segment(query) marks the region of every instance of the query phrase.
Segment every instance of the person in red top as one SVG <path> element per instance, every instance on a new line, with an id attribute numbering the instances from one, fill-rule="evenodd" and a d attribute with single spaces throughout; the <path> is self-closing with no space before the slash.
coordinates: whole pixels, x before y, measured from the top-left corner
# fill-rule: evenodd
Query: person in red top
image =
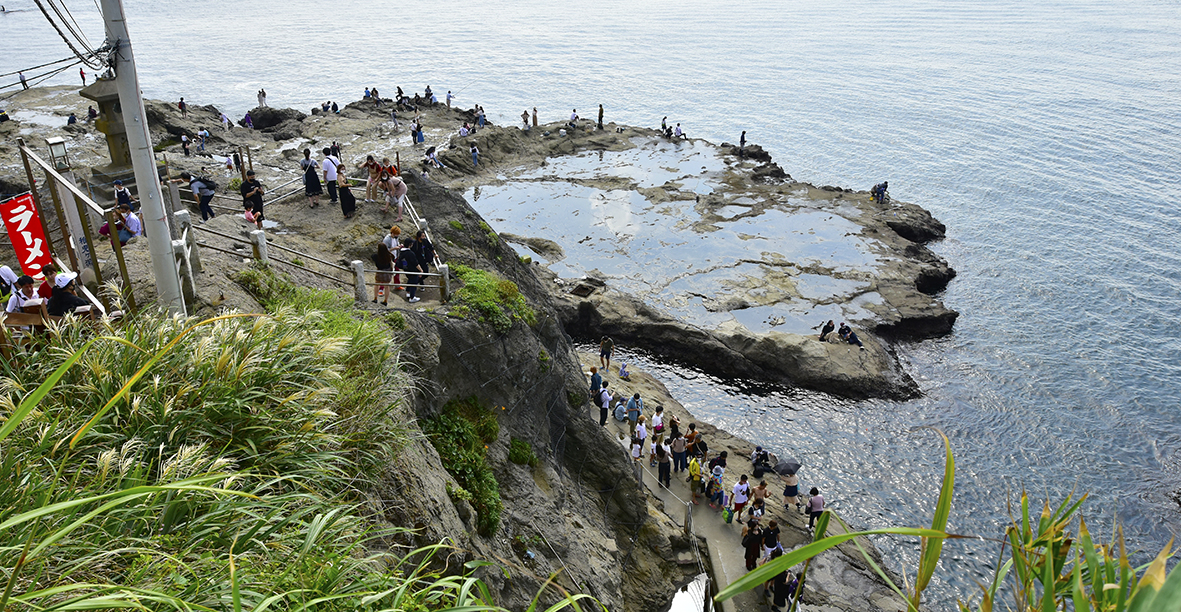
<path id="1" fill-rule="evenodd" d="M 38 289 L 38 296 L 48 301 L 52 296 L 54 282 L 57 274 L 57 270 L 53 264 L 49 264 L 42 269 L 45 279 Z"/>

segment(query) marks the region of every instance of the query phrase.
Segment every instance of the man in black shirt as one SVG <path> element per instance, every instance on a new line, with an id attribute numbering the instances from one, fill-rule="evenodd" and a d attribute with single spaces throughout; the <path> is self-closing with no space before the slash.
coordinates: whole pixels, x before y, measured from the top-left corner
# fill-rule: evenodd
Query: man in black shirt
<path id="1" fill-rule="evenodd" d="M 399 253 L 398 260 L 401 269 L 407 272 L 407 292 L 406 296 L 411 303 L 418 302 L 421 298 L 416 297 L 417 285 L 421 284 L 423 278 L 419 273 L 425 272 L 423 265 L 420 259 L 413 250 L 415 241 L 410 238 L 405 238 L 402 242 L 402 248 Z"/>
<path id="2" fill-rule="evenodd" d="M 264 218 L 263 211 L 263 186 L 256 180 L 254 171 L 247 171 L 247 180 L 242 183 L 240 187 L 240 192 L 243 198 L 244 204 L 250 204 L 251 211 L 258 229 L 263 229 L 263 222 Z"/>
<path id="3" fill-rule="evenodd" d="M 78 274 L 70 272 L 71 273 L 59 273 L 55 278 L 55 286 L 47 306 L 47 313 L 52 316 L 62 316 L 74 311 L 81 306 L 88 306 L 90 301 L 76 295 L 75 280 Z"/>

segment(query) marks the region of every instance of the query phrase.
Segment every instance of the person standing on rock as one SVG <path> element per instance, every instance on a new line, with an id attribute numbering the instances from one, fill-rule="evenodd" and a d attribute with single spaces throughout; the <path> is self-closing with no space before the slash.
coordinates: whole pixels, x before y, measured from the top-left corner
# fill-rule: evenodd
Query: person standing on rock
<path id="1" fill-rule="evenodd" d="M 380 296 L 383 300 L 382 305 L 388 305 L 388 295 L 394 289 L 390 283 L 393 276 L 394 262 L 394 257 L 386 243 L 384 241 L 378 243 L 377 252 L 373 255 L 372 259 L 378 271 L 375 278 L 374 295 L 372 302 L 376 304 Z"/>
<path id="2" fill-rule="evenodd" d="M 473 166 L 478 168 L 478 164 L 479 150 L 476 143 L 473 141 L 470 146 L 470 150 L 473 162 Z"/>
<path id="3" fill-rule="evenodd" d="M 79 71 L 83 86 L 87 85 L 86 84 L 86 74 L 83 68 L 80 68 Z"/>
<path id="4" fill-rule="evenodd" d="M 251 170 L 246 173 L 247 179 L 240 185 L 240 193 L 243 197 L 244 205 L 248 207 L 258 230 L 263 229 L 263 222 L 265 218 L 263 212 L 264 205 L 263 200 L 264 189 L 260 182 L 255 178 L 255 172 Z"/>
<path id="5" fill-rule="evenodd" d="M 207 129 L 203 127 L 196 133 L 200 140 L 198 148 L 200 152 L 205 152 L 205 148 L 207 140 L 210 134 Z"/>
<path id="6" fill-rule="evenodd" d="M 608 336 L 603 336 L 600 343 L 600 360 L 605 372 L 609 371 L 610 361 L 614 347 L 614 341 Z"/>
<path id="7" fill-rule="evenodd" d="M 373 202 L 377 199 L 378 184 L 381 174 L 382 167 L 375 159 L 373 155 L 368 155 L 363 167 L 368 173 L 368 178 L 366 186 L 365 202 Z"/>
<path id="8" fill-rule="evenodd" d="M 330 199 L 330 204 L 335 204 L 338 202 L 337 181 L 337 169 L 340 165 L 340 160 L 332 154 L 331 148 L 325 147 L 322 151 L 324 158 L 321 165 L 324 175 L 324 181 L 327 187 Z"/>
<path id="9" fill-rule="evenodd" d="M 600 131 L 603 127 L 604 109 L 602 104 L 599 104 L 598 115 L 598 121 L 597 126 Z"/>
<path id="10" fill-rule="evenodd" d="M 569 123 L 569 128 L 573 129 L 577 126 L 577 122 L 579 119 L 576 109 L 573 109 L 572 112 Z"/>
<path id="11" fill-rule="evenodd" d="M 636 423 L 634 435 L 641 441 L 641 448 L 643 448 L 648 438 L 648 432 L 646 424 L 646 417 L 641 414 Z"/>
<path id="12" fill-rule="evenodd" d="M 808 503 L 809 522 L 808 529 L 813 530 L 815 521 L 824 511 L 825 500 L 816 487 L 812 487 L 810 491 L 811 496 Z"/>
<path id="13" fill-rule="evenodd" d="M 181 97 L 178 103 L 178 107 L 182 114 L 182 119 L 187 119 L 187 112 L 188 108 L 183 97 Z"/>
<path id="14" fill-rule="evenodd" d="M 538 127 L 539 123 L 538 122 L 538 112 L 537 107 L 533 107 L 532 114 L 532 123 L 533 127 Z"/>
<path id="15" fill-rule="evenodd" d="M 229 132 L 231 128 L 231 122 L 229 117 L 223 112 L 220 115 L 220 119 L 224 129 L 227 132 Z"/>
<path id="16" fill-rule="evenodd" d="M 190 156 L 190 140 L 187 134 L 181 134 L 181 141 L 183 152 L 186 157 Z"/>
<path id="17" fill-rule="evenodd" d="M 740 138 L 739 151 L 739 155 L 740 159 L 744 159 L 744 152 L 746 141 L 746 131 L 744 130 L 741 134 Z"/>
<path id="18" fill-rule="evenodd" d="M 318 172 L 320 166 L 316 160 L 311 159 L 311 152 L 309 148 L 303 151 L 305 158 L 300 163 L 305 186 L 305 194 L 309 201 L 309 208 L 316 208 L 319 204 L 319 198 L 323 193 L 323 189 L 319 179 Z"/>
<path id="19" fill-rule="evenodd" d="M 451 106 L 451 102 L 455 97 L 449 89 L 446 95 L 446 105 L 449 109 Z"/>
<path id="20" fill-rule="evenodd" d="M 28 90 L 29 88 L 26 78 L 23 72 L 19 72 L 19 80 L 24 90 Z"/>
<path id="21" fill-rule="evenodd" d="M 340 205 L 343 216 L 347 220 L 354 216 L 356 208 L 356 198 L 351 192 L 349 181 L 346 171 L 347 166 L 342 163 L 338 168 L 338 186 Z"/>
<path id="22" fill-rule="evenodd" d="M 590 371 L 591 374 L 590 379 L 590 392 L 592 397 L 597 396 L 598 392 L 603 386 L 603 381 L 601 376 L 598 372 L 598 368 L 594 366 L 591 366 Z"/>
<path id="23" fill-rule="evenodd" d="M 264 89 L 260 89 L 257 94 L 258 106 L 261 107 L 267 107 L 267 100 L 266 102 L 267 95 Z"/>
<path id="24" fill-rule="evenodd" d="M 784 509 L 790 512 L 791 508 L 791 503 L 795 505 L 796 511 L 802 513 L 802 505 L 800 501 L 798 485 L 799 481 L 798 474 L 791 473 L 783 476 L 785 487 L 783 492 L 784 500 Z"/>
<path id="25" fill-rule="evenodd" d="M 678 432 L 673 432 L 669 435 L 671 436 L 670 450 L 672 455 L 673 465 L 673 473 L 684 471 L 687 467 L 686 456 L 686 443 L 684 437 Z"/>

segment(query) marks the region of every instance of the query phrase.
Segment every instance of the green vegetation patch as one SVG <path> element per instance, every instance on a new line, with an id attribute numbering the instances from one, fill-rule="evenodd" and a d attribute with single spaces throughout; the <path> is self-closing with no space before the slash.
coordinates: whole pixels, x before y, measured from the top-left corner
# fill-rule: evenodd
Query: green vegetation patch
<path id="1" fill-rule="evenodd" d="M 484 536 L 493 536 L 498 528 L 503 507 L 500 496 L 498 483 L 486 458 L 487 445 L 494 442 L 499 432 L 499 425 L 493 412 L 480 404 L 474 396 L 463 400 L 453 400 L 445 405 L 439 416 L 422 422 L 422 428 L 439 454 L 445 468 L 457 481 L 459 487 L 452 487 L 449 492 L 453 499 L 465 499 L 471 502 L 477 513 L 477 531 Z"/>
<path id="2" fill-rule="evenodd" d="M 491 272 L 473 269 L 458 263 L 453 270 L 465 285 L 456 292 L 452 312 L 461 316 L 476 314 L 480 321 L 491 324 L 499 333 L 504 334 L 512 327 L 514 320 L 520 320 L 529 325 L 536 325 L 536 314 L 528 305 L 516 284 Z"/>
<path id="3" fill-rule="evenodd" d="M 512 462 L 521 465 L 528 465 L 532 467 L 536 467 L 540 461 L 534 452 L 532 447 L 528 442 L 514 437 L 511 439 L 508 458 Z"/>
<path id="4" fill-rule="evenodd" d="M 451 227 L 457 231 L 462 231 L 464 228 L 463 224 L 457 220 L 452 220 L 448 222 L 450 227 Z"/>

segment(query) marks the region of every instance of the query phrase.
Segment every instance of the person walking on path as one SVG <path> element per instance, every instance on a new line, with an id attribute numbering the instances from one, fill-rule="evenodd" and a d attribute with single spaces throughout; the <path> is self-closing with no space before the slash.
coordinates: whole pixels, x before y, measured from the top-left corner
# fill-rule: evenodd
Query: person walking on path
<path id="1" fill-rule="evenodd" d="M 748 475 L 742 474 L 739 480 L 732 489 L 732 496 L 734 512 L 737 520 L 741 521 L 742 514 L 751 494 L 751 488 L 748 482 Z"/>
<path id="2" fill-rule="evenodd" d="M 205 148 L 207 140 L 210 134 L 206 128 L 202 128 L 197 132 L 197 136 L 201 139 L 198 146 L 199 151 L 205 152 Z"/>
<path id="3" fill-rule="evenodd" d="M 612 398 L 606 382 L 602 382 L 602 386 L 594 395 L 596 401 L 600 407 L 600 426 L 605 427 L 610 408 L 610 403 Z"/>
<path id="4" fill-rule="evenodd" d="M 305 186 L 305 194 L 309 201 L 309 208 L 316 208 L 319 204 L 319 198 L 323 193 L 323 189 L 319 179 L 318 172 L 320 165 L 316 160 L 311 159 L 311 152 L 309 148 L 303 151 L 305 158 L 300 163 Z"/>
<path id="5" fill-rule="evenodd" d="M 421 263 L 412 249 L 413 243 L 413 239 L 406 237 L 403 241 L 398 260 L 400 267 L 407 272 L 406 295 L 407 301 L 411 303 L 415 303 L 421 300 L 416 294 L 422 279 L 421 273 L 423 272 Z"/>
<path id="6" fill-rule="evenodd" d="M 26 78 L 23 72 L 19 72 L 19 79 L 22 86 L 24 90 L 28 90 L 29 88 Z"/>
<path id="7" fill-rule="evenodd" d="M 397 204 L 398 215 L 394 222 L 401 222 L 403 218 L 405 198 L 408 188 L 402 179 L 397 176 L 383 173 L 383 177 L 381 183 L 385 192 L 386 202 L 385 206 L 381 210 L 382 214 L 388 212 L 390 205 Z"/>
<path id="8" fill-rule="evenodd" d="M 670 453 L 667 446 L 659 443 L 656 447 L 656 457 L 658 468 L 658 483 L 665 488 L 670 488 L 671 484 L 670 467 Z"/>
<path id="9" fill-rule="evenodd" d="M 202 217 L 202 223 L 216 216 L 210 205 L 210 204 L 215 193 L 214 186 L 207 183 L 207 181 L 197 178 L 186 172 L 182 172 L 180 176 L 182 180 L 186 181 L 198 202 Z"/>
<path id="10" fill-rule="evenodd" d="M 372 258 L 377 272 L 375 277 L 374 296 L 372 302 L 376 304 L 381 296 L 383 305 L 388 305 L 388 295 L 394 288 L 390 283 L 393 276 L 394 262 L 394 256 L 387 244 L 384 240 L 377 245 L 377 251 Z"/>
<path id="11" fill-rule="evenodd" d="M 356 198 L 351 192 L 349 179 L 345 171 L 347 167 L 343 162 L 338 168 L 338 188 L 341 210 L 344 218 L 349 219 L 354 216 L 356 208 Z"/>
<path id="12" fill-rule="evenodd" d="M 784 476 L 785 487 L 783 492 L 784 498 L 784 506 L 787 511 L 791 510 L 791 504 L 794 504 L 797 512 L 803 513 L 799 495 L 798 485 L 799 481 L 798 474 L 793 473 Z"/>
<path id="13" fill-rule="evenodd" d="M 744 159 L 744 152 L 746 141 L 746 131 L 742 131 L 740 138 L 739 151 L 739 155 L 740 159 Z"/>
<path id="14" fill-rule="evenodd" d="M 336 204 L 338 200 L 337 185 L 337 179 L 338 173 L 337 169 L 340 165 L 340 160 L 332 155 L 332 151 L 328 146 L 322 149 L 324 159 L 321 166 L 324 174 L 324 181 L 327 186 L 330 199 L 330 204 Z"/>
<path id="15" fill-rule="evenodd" d="M 764 530 L 763 547 L 763 556 L 764 560 L 769 559 L 774 551 L 778 550 L 782 551 L 782 547 L 779 540 L 780 530 L 777 521 L 771 519 L 766 530 Z M 765 597 L 768 594 L 764 593 Z"/>
<path id="16" fill-rule="evenodd" d="M 640 415 L 636 423 L 635 432 L 634 437 L 638 438 L 641 442 L 642 447 L 646 443 L 648 436 L 648 430 L 646 424 L 646 416 Z"/>
<path id="17" fill-rule="evenodd" d="M 824 506 L 825 500 L 816 487 L 812 487 L 810 491 L 811 496 L 808 503 L 809 521 L 809 530 L 813 529 L 815 521 L 824 511 Z"/>
<path id="18" fill-rule="evenodd" d="M 594 366 L 591 366 L 590 371 L 591 374 L 590 379 L 590 392 L 592 397 L 597 396 L 598 392 L 603 386 L 603 381 L 601 376 L 598 372 L 598 368 Z"/>
<path id="19" fill-rule="evenodd" d="M 762 551 L 763 533 L 761 528 L 757 519 L 751 518 L 743 529 L 741 543 L 745 550 L 746 571 L 752 571 L 757 567 L 757 563 Z"/>
<path id="20" fill-rule="evenodd" d="M 629 421 L 629 428 L 632 435 L 636 431 L 639 420 L 642 416 L 643 404 L 641 399 L 639 393 L 635 393 L 632 398 L 627 401 L 627 417 Z"/>
<path id="21" fill-rule="evenodd" d="M 610 361 L 614 347 L 614 341 L 608 336 L 603 336 L 600 343 L 600 361 L 604 368 L 604 371 L 609 371 Z"/>
<path id="22" fill-rule="evenodd" d="M 678 432 L 671 433 L 672 439 L 670 446 L 673 462 L 673 473 L 684 471 L 687 467 L 686 458 L 686 445 L 684 437 Z"/>
<path id="23" fill-rule="evenodd" d="M 697 498 L 700 491 L 702 482 L 701 475 L 702 470 L 701 465 L 697 458 L 693 457 L 689 461 L 687 469 L 689 473 L 687 480 L 689 484 L 692 498 L 691 501 L 696 505 L 700 505 Z"/>
<path id="24" fill-rule="evenodd" d="M 603 127 L 604 109 L 602 104 L 599 104 L 598 113 L 598 119 L 597 126 L 600 131 Z"/>
<path id="25" fill-rule="evenodd" d="M 263 211 L 264 206 L 263 199 L 264 188 L 261 184 L 255 177 L 255 172 L 251 170 L 247 172 L 247 180 L 243 181 L 239 189 L 244 201 L 244 205 L 248 207 L 258 230 L 263 229 L 263 222 L 265 218 Z"/>
<path id="26" fill-rule="evenodd" d="M 751 493 L 751 502 L 752 512 L 755 505 L 765 505 L 765 501 L 768 493 L 767 484 L 765 480 L 761 480 L 758 486 L 754 487 Z"/>

